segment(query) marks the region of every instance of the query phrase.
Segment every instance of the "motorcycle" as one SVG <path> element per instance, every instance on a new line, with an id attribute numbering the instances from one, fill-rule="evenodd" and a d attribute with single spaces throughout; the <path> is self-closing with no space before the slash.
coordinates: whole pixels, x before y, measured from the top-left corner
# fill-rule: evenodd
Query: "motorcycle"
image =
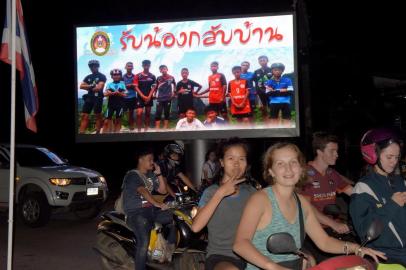
<path id="1" fill-rule="evenodd" d="M 391 268 L 386 268 L 385 264 L 381 264 L 376 265 L 364 258 L 354 255 L 343 255 L 341 256 L 337 256 L 326 260 L 314 266 L 306 269 L 315 270 L 331 270 L 335 269 L 346 270 L 364 270 L 387 269 L 405 269 L 401 268 L 397 265 L 391 265 Z M 307 255 L 302 250 L 298 249 L 292 236 L 288 233 L 283 232 L 270 235 L 267 240 L 266 247 L 269 252 L 275 254 L 294 254 L 306 259 Z M 366 239 L 361 243 L 361 247 L 365 246 L 369 242 L 379 237 L 383 230 L 384 226 L 382 222 L 376 219 L 370 226 L 367 232 Z M 301 266 L 294 269 L 296 270 L 302 270 Z"/>
<path id="2" fill-rule="evenodd" d="M 103 269 L 129 269 L 134 270 L 134 257 L 136 246 L 136 239 L 134 234 L 130 227 L 126 224 L 124 214 L 114 211 L 110 211 L 105 213 L 101 216 L 102 220 L 98 225 L 97 232 L 97 240 L 94 249 L 101 257 L 101 261 Z M 192 215 L 196 205 L 194 198 L 182 193 L 178 193 L 174 201 L 168 203 L 169 209 L 173 214 L 174 223 L 177 229 L 177 237 L 176 248 L 171 258 L 172 262 L 165 264 L 169 267 L 182 270 L 191 269 L 200 270 L 204 269 L 205 252 L 207 243 L 201 235 L 193 233 L 191 229 L 192 219 Z M 158 241 L 165 237 L 167 233 L 166 228 L 157 222 L 151 232 L 150 241 L 148 249 L 148 258 L 147 267 L 153 269 L 157 267 L 162 268 L 162 264 L 155 262 L 161 260 L 163 255 L 168 255 L 157 249 Z"/>

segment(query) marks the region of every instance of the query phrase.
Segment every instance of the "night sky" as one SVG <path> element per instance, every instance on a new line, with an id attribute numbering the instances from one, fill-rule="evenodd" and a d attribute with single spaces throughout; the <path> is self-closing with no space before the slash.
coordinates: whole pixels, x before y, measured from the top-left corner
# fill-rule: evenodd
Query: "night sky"
<path id="1" fill-rule="evenodd" d="M 406 123 L 405 98 L 399 97 L 406 94 L 401 82 L 384 89 L 374 86 L 373 77 L 378 76 L 399 80 L 406 80 L 406 63 L 404 19 L 404 9 L 393 1 L 385 1 L 381 3 L 353 4 L 357 1 L 298 1 L 295 9 L 292 1 L 146 1 L 142 2 L 125 0 L 119 1 L 34 1 L 22 0 L 26 25 L 39 94 L 40 110 L 37 117 L 39 133 L 34 134 L 25 129 L 20 89 L 18 84 L 17 142 L 45 145 L 68 158 L 71 162 L 99 170 L 114 182 L 120 181 L 126 169 L 130 168 L 132 151 L 140 143 L 108 143 L 76 144 L 74 140 L 74 39 L 74 25 L 162 20 L 176 20 L 201 17 L 280 12 L 296 10 L 297 14 L 298 52 L 301 123 L 302 137 L 295 139 L 308 154 L 310 149 L 308 142 L 312 131 L 323 129 L 330 130 L 340 135 L 346 143 L 344 157 L 357 152 L 357 144 L 362 133 L 372 126 Z M 9 141 L 10 105 L 9 66 L 0 62 L 0 143 Z M 262 152 L 273 140 L 250 140 L 254 149 Z M 344 167 L 350 175 L 360 161 L 353 162 L 343 157 L 339 166 Z M 0 22 L 4 19 L 5 0 L 0 6 Z M 165 142 L 153 142 L 161 146 Z"/>

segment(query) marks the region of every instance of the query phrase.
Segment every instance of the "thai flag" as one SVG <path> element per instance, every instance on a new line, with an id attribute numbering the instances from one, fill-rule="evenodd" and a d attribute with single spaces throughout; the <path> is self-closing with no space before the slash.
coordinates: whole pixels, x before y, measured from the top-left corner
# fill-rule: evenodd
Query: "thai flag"
<path id="1" fill-rule="evenodd" d="M 16 67 L 19 72 L 23 95 L 25 112 L 26 127 L 36 133 L 37 130 L 35 116 L 38 110 L 38 98 L 33 67 L 31 63 L 23 17 L 22 5 L 20 0 L 16 0 L 16 11 L 17 15 L 16 32 Z M 3 31 L 0 55 L 0 60 L 10 64 L 12 55 L 11 46 L 12 33 L 11 28 L 11 0 L 7 0 L 7 12 Z"/>

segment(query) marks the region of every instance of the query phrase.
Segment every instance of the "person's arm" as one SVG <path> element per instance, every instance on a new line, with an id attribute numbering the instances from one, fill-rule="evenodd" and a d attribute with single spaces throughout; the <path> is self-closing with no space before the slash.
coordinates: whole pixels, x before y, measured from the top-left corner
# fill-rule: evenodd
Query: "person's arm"
<path id="1" fill-rule="evenodd" d="M 165 178 L 162 175 L 161 169 L 159 165 L 156 163 L 154 163 L 154 169 L 155 167 L 154 173 L 157 177 L 159 181 L 159 185 L 157 191 L 162 194 L 166 194 L 167 192 L 167 186 Z"/>
<path id="2" fill-rule="evenodd" d="M 269 203 L 269 199 L 265 196 L 268 196 L 262 191 L 258 191 L 251 196 L 247 202 L 242 215 L 240 223 L 237 230 L 233 247 L 233 250 L 239 255 L 247 261 L 255 265 L 259 268 L 268 270 L 274 270 L 287 269 L 280 266 L 273 262 L 267 257 L 261 253 L 256 249 L 252 243 L 252 239 L 254 235 L 258 225 L 265 211 L 265 205 Z"/>
<path id="3" fill-rule="evenodd" d="M 175 97 L 176 93 L 176 84 L 175 79 L 173 76 L 172 79 L 173 80 L 171 86 L 171 98 Z"/>
<path id="4" fill-rule="evenodd" d="M 193 232 L 198 232 L 202 230 L 208 223 L 210 219 L 214 213 L 217 207 L 223 198 L 230 195 L 234 193 L 236 189 L 236 185 L 246 180 L 244 179 L 238 180 L 234 177 L 229 179 L 220 186 L 214 193 L 210 198 L 206 198 L 210 195 L 207 189 L 202 196 L 196 216 L 193 218 L 193 222 L 191 228 Z"/>
<path id="5" fill-rule="evenodd" d="M 386 260 L 385 254 L 381 252 L 370 249 L 364 247 L 360 248 L 360 244 L 341 241 L 332 237 L 328 236 L 324 229 L 322 228 L 315 215 L 312 208 L 310 203 L 301 196 L 300 197 L 303 209 L 306 214 L 305 223 L 305 230 L 306 232 L 316 245 L 321 250 L 328 253 L 338 254 L 353 253 L 361 253 L 360 255 L 366 254 L 370 256 L 377 262 L 379 257 Z"/>
<path id="6" fill-rule="evenodd" d="M 177 175 L 182 181 L 183 182 L 190 188 L 194 191 L 197 192 L 197 191 L 190 179 L 185 175 L 181 172 L 180 171 Z"/>
<path id="7" fill-rule="evenodd" d="M 103 81 L 99 81 L 93 89 L 94 92 L 101 91 L 102 91 L 105 85 L 105 82 Z"/>
<path id="8" fill-rule="evenodd" d="M 227 92 L 227 82 L 225 77 L 224 74 L 221 74 L 220 81 L 221 79 L 223 94 L 223 101 L 225 101 Z"/>
<path id="9" fill-rule="evenodd" d="M 198 94 L 202 87 L 202 85 L 200 85 L 200 84 L 193 81 L 192 87 L 193 85 L 193 90 L 192 91 L 197 94 Z M 193 91 L 196 86 L 197 88 L 197 90 L 195 91 Z"/>
<path id="10" fill-rule="evenodd" d="M 347 224 L 335 221 L 335 220 L 326 215 L 321 212 L 311 204 L 310 199 L 309 200 L 308 196 L 304 196 L 304 197 L 310 204 L 313 210 L 313 212 L 317 219 L 320 223 L 331 228 L 338 233 L 342 234 L 347 233 L 350 231 L 350 230 Z"/>
<path id="11" fill-rule="evenodd" d="M 387 200 L 386 204 L 379 204 L 381 203 L 372 196 L 376 196 L 371 188 L 365 182 L 358 182 L 354 189 L 354 193 L 351 196 L 351 200 L 349 210 L 350 215 L 352 219 L 354 227 L 358 235 L 361 239 L 365 239 L 366 234 L 369 227 L 374 220 L 381 220 L 383 224 L 387 225 L 392 219 L 396 219 L 398 215 L 403 215 L 403 209 L 406 199 L 406 195 L 401 192 L 394 193 L 391 199 Z"/>
<path id="12" fill-rule="evenodd" d="M 154 206 L 162 209 L 163 210 L 167 209 L 168 207 L 166 204 L 162 203 L 156 201 L 151 194 L 144 186 L 141 186 L 136 189 L 139 194 L 143 196 L 143 198 L 153 205 Z"/>
<path id="13" fill-rule="evenodd" d="M 88 91 L 93 89 L 94 87 L 94 86 L 89 84 L 84 81 L 80 84 L 79 88 L 83 90 L 88 90 Z"/>
<path id="14" fill-rule="evenodd" d="M 155 77 L 154 75 L 153 79 L 153 83 L 155 83 L 155 87 L 151 87 L 149 94 L 147 97 L 148 102 L 157 91 L 159 86 L 158 83 L 159 83 Z"/>
<path id="15" fill-rule="evenodd" d="M 139 79 L 138 74 L 134 76 L 133 82 L 134 88 L 137 93 L 137 95 L 139 95 L 144 101 L 147 98 L 140 89 L 139 86 Z"/>

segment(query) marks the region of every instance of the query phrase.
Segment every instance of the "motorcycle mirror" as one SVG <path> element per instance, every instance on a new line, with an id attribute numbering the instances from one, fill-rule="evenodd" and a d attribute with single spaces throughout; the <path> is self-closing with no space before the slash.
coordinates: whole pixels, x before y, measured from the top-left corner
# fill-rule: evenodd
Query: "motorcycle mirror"
<path id="1" fill-rule="evenodd" d="M 366 236 L 366 241 L 368 242 L 373 240 L 379 237 L 381 234 L 384 228 L 384 225 L 381 220 L 380 220 L 377 219 L 373 221 L 369 227 Z"/>
<path id="2" fill-rule="evenodd" d="M 297 248 L 294 240 L 291 234 L 284 232 L 279 233 L 273 234 L 268 237 L 266 245 L 267 249 L 270 253 L 276 254 L 297 253 L 298 249 Z"/>
<path id="3" fill-rule="evenodd" d="M 330 204 L 326 205 L 323 209 L 323 213 L 327 215 L 334 216 L 338 216 L 342 213 L 341 210 L 338 205 L 334 204 Z"/>

